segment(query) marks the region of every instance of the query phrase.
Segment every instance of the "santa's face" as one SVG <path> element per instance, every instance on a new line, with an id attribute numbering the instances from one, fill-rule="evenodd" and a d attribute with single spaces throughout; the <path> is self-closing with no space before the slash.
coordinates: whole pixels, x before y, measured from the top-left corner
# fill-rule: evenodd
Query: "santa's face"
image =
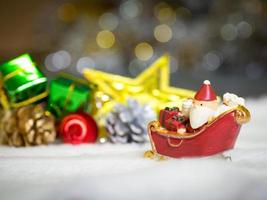
<path id="1" fill-rule="evenodd" d="M 207 107 L 203 105 L 194 104 L 191 108 L 189 116 L 191 128 L 196 129 L 200 127 L 206 123 L 208 122 L 209 118 L 213 116 L 215 111 L 209 107 Z"/>
<path id="2" fill-rule="evenodd" d="M 217 100 L 211 101 L 204 101 L 194 100 L 193 104 L 195 105 L 208 107 L 209 108 L 215 110 L 218 108 L 218 102 Z"/>

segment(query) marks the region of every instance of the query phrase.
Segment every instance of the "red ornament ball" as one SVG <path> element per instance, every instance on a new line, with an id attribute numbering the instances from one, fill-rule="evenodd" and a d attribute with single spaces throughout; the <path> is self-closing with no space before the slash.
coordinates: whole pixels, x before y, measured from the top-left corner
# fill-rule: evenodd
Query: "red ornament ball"
<path id="1" fill-rule="evenodd" d="M 65 143 L 77 144 L 86 143 L 95 143 L 97 139 L 98 134 L 98 130 L 97 125 L 95 121 L 89 114 L 85 113 L 74 113 L 68 115 L 64 117 L 60 123 L 59 130 L 60 135 L 64 142 Z"/>

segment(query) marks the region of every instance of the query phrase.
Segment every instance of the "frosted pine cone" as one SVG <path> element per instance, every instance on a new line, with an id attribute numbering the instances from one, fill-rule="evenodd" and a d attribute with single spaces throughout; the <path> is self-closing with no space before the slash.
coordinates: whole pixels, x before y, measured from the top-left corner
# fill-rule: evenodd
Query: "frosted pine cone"
<path id="1" fill-rule="evenodd" d="M 149 105 L 140 105 L 137 101 L 132 99 L 127 99 L 127 105 L 118 104 L 114 107 L 114 111 L 109 114 L 106 120 L 106 129 L 108 133 L 110 141 L 114 143 L 129 143 L 133 142 L 138 143 L 144 143 L 148 140 L 147 129 L 147 123 L 156 118 L 156 114 Z"/>

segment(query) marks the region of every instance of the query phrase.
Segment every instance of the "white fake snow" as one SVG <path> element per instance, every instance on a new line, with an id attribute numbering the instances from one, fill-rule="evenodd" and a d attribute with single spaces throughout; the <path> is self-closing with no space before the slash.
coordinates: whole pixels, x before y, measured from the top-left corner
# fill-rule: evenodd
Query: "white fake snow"
<path id="1" fill-rule="evenodd" d="M 253 200 L 258 199 L 267 200 L 267 96 L 259 99 L 252 99 L 247 102 L 247 106 L 252 113 L 252 121 L 242 127 L 235 149 L 223 154 L 232 156 L 232 162 L 223 160 L 219 155 L 205 158 L 183 159 L 170 159 L 162 161 L 151 160 L 143 158 L 143 151 L 150 149 L 150 145 L 141 146 L 135 145 L 84 145 L 76 146 L 59 144 L 59 145 L 42 146 L 29 148 L 22 148 L 0 147 L 0 200 L 13 200 L 20 199 L 24 200 L 49 199 L 64 200 L 121 199 L 184 199 L 188 200 L 231 199 Z"/>

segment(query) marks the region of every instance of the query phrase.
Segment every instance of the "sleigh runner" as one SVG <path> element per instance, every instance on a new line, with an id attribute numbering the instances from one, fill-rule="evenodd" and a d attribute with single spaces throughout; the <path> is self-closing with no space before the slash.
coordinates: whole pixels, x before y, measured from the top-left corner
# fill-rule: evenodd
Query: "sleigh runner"
<path id="1" fill-rule="evenodd" d="M 233 148 L 235 144 L 237 138 L 241 127 L 244 123 L 248 122 L 250 118 L 250 114 L 248 110 L 243 106 L 240 105 L 236 107 L 221 114 L 210 122 L 204 125 L 201 129 L 196 131 L 192 133 L 178 133 L 174 131 L 170 131 L 162 127 L 159 121 L 153 121 L 148 124 L 148 132 L 152 148 L 152 150 L 145 152 L 145 157 L 152 157 L 156 155 L 166 156 L 175 158 L 188 157 L 192 157 L 207 156 L 214 155 Z"/>

